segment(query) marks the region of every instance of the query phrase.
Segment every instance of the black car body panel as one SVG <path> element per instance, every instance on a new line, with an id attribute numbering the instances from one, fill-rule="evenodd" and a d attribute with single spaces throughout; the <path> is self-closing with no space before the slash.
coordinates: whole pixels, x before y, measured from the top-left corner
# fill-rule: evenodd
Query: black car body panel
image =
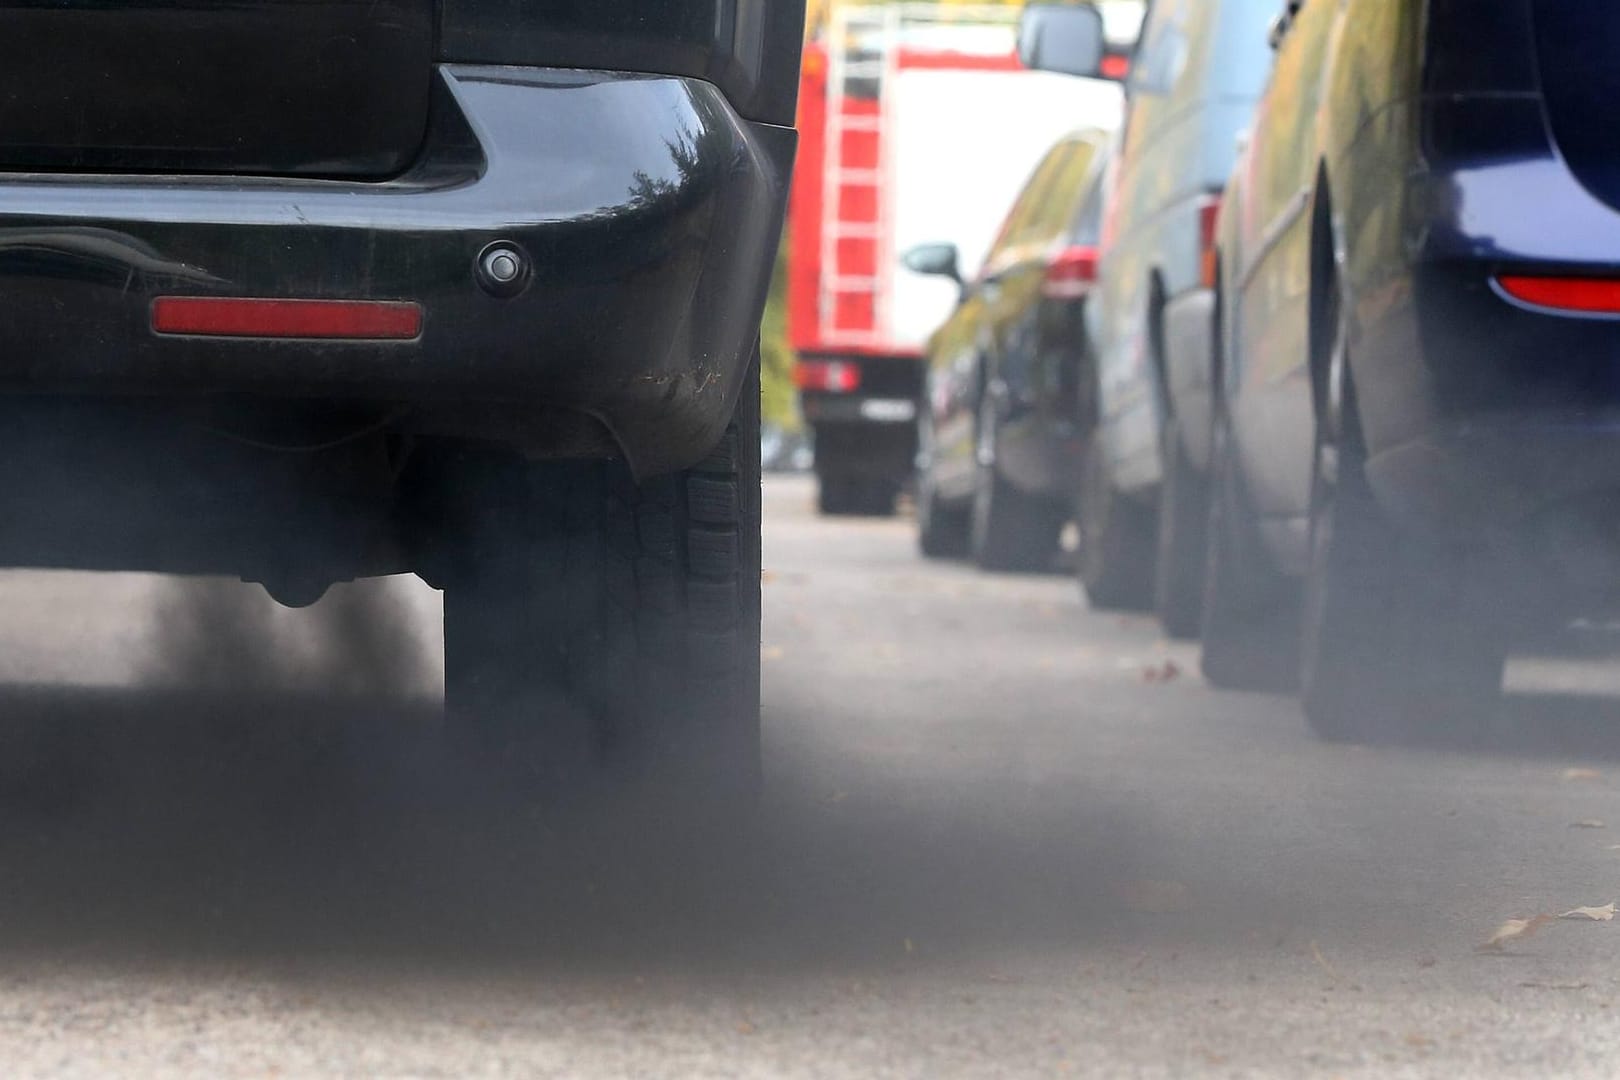
<path id="1" fill-rule="evenodd" d="M 1226 339 L 1223 387 L 1246 480 L 1280 567 L 1302 570 L 1316 412 L 1332 376 L 1322 363 L 1329 282 L 1351 312 L 1349 359 L 1370 479 L 1381 502 L 1412 528 L 1460 539 L 1540 531 L 1548 522 L 1586 519 L 1591 504 L 1620 494 L 1620 320 L 1541 309 L 1514 301 L 1494 284 L 1503 274 L 1620 278 L 1620 222 L 1608 178 L 1619 161 L 1606 112 L 1579 105 L 1607 94 L 1611 73 L 1597 72 L 1580 41 L 1612 41 L 1620 29 L 1620 8 L 1524 0 L 1482 5 L 1456 0 L 1351 0 L 1345 5 L 1304 4 L 1281 40 L 1275 79 L 1256 121 L 1254 139 L 1234 175 L 1221 223 Z M 1538 552 L 1544 562 L 1559 556 L 1556 545 Z"/>
<path id="2" fill-rule="evenodd" d="M 433 76 L 434 8 L 433 0 L 254 0 L 250 3 L 200 3 L 192 0 L 0 0 L 0 168 L 92 169 L 384 176 L 400 172 L 415 158 L 426 129 Z"/>
<path id="3" fill-rule="evenodd" d="M 1062 297 L 1052 297 L 1045 283 L 1052 260 L 1067 248 L 1086 247 L 1095 255 L 1101 212 L 1100 178 L 1113 136 L 1089 129 L 1064 138 L 1043 159 L 1020 194 L 986 260 L 981 278 L 965 286 L 960 304 L 930 340 L 927 398 L 931 480 L 941 497 L 951 502 L 970 498 L 976 479 L 983 409 L 996 412 L 995 467 L 1017 490 L 1067 506 L 1072 494 L 1074 460 L 1084 409 L 1095 410 L 1096 400 L 1083 401 L 1082 389 L 1096 386 L 1085 331 L 1083 289 Z"/>
<path id="4" fill-rule="evenodd" d="M 441 58 L 454 63 L 533 65 L 658 73 L 699 78 L 716 84 L 743 118 L 782 125 L 793 124 L 798 86 L 798 57 L 803 41 L 804 4 L 770 0 L 682 0 L 678 2 L 620 0 L 441 0 Z"/>
<path id="5" fill-rule="evenodd" d="M 1615 153 L 1611 111 L 1620 97 L 1620 21 L 1610 4 L 1570 3 L 1565 0 L 1535 0 L 1533 14 L 1538 68 L 1546 113 L 1558 149 L 1574 176 L 1609 205 L 1620 209 L 1620 156 Z"/>
<path id="6" fill-rule="evenodd" d="M 599 420 L 640 474 L 682 467 L 707 451 L 727 423 L 755 338 L 779 232 L 795 138 L 792 129 L 742 120 L 716 86 L 696 79 L 526 68 L 445 66 L 438 73 L 424 148 L 409 169 L 388 182 L 196 176 L 13 174 L 0 179 L 0 390 L 73 394 L 201 396 L 229 394 L 388 403 L 435 424 L 450 414 L 504 409 L 515 440 L 543 455 L 577 438 L 555 416 L 561 411 Z M 420 302 L 426 321 L 416 340 L 382 343 L 160 337 L 151 332 L 151 303 L 164 295 L 382 299 Z M 495 241 L 527 254 L 531 274 L 519 296 L 492 296 L 476 279 L 478 254 Z"/>

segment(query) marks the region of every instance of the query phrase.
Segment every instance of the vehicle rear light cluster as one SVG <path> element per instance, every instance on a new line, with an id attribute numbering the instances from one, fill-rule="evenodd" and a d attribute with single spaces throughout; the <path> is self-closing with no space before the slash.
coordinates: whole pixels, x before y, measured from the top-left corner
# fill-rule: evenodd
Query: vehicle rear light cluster
<path id="1" fill-rule="evenodd" d="M 1098 270 L 1098 249 L 1090 245 L 1071 245 L 1060 249 L 1047 265 L 1042 285 L 1042 295 L 1048 299 L 1061 300 L 1078 299 L 1084 297 L 1096 282 Z"/>
<path id="2" fill-rule="evenodd" d="M 1209 196 L 1199 206 L 1200 253 L 1200 281 L 1205 288 L 1214 288 L 1217 280 L 1217 256 L 1216 233 L 1221 202 L 1219 196 Z"/>
<path id="3" fill-rule="evenodd" d="M 169 296 L 155 299 L 151 309 L 151 327 L 157 334 L 272 339 L 410 340 L 419 337 L 424 320 L 421 306 L 412 302 Z"/>
<path id="4" fill-rule="evenodd" d="M 836 393 L 849 393 L 859 389 L 861 382 L 861 369 L 856 363 L 845 361 L 804 360 L 797 364 L 795 370 L 795 382 L 800 390 Z"/>
<path id="5" fill-rule="evenodd" d="M 1600 278 L 1512 275 L 1502 275 L 1495 278 L 1498 285 L 1510 298 L 1539 307 L 1579 314 L 1620 315 L 1620 278 Z"/>

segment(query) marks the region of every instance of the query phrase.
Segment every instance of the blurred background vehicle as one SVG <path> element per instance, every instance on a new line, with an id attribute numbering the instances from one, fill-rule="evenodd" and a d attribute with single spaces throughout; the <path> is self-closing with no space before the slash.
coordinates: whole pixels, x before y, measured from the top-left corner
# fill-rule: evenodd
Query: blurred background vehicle
<path id="1" fill-rule="evenodd" d="M 804 418 L 815 429 L 820 508 L 827 513 L 889 513 L 914 468 L 916 417 L 923 383 L 922 354 L 926 337 L 946 319 L 959 297 L 955 285 L 902 267 L 897 255 L 917 243 L 945 240 L 956 245 L 964 275 L 974 277 L 1020 184 L 1057 137 L 1078 126 L 1116 123 L 1120 94 L 1115 84 L 1027 70 L 1016 55 L 1017 7 L 895 4 L 834 7 L 824 32 L 806 48 L 800 96 L 801 142 L 790 209 L 788 335 L 799 360 L 795 372 Z M 1110 63 L 1123 71 L 1123 40 Z"/>
<path id="2" fill-rule="evenodd" d="M 761 428 L 761 453 L 762 469 L 767 472 L 806 472 L 814 468 L 814 452 L 813 441 L 806 432 L 789 428 L 775 422 L 764 422 Z"/>
<path id="3" fill-rule="evenodd" d="M 918 520 L 920 549 L 929 556 L 969 553 L 985 569 L 1039 569 L 1051 566 L 1062 526 L 1070 516 L 1078 435 L 1093 403 L 1078 388 L 1094 382 L 1084 344 L 1082 313 L 1095 276 L 1101 216 L 1101 174 L 1112 133 L 1093 128 L 1067 136 L 1048 152 L 1016 200 L 977 278 L 962 285 L 961 300 L 949 320 L 930 338 L 926 402 L 918 421 Z M 905 257 L 910 269 L 959 280 L 956 246 L 940 242 L 913 248 Z"/>
<path id="4" fill-rule="evenodd" d="M 1287 680 L 1296 653 L 1306 716 L 1316 731 L 1334 740 L 1372 738 L 1386 726 L 1451 728 L 1477 722 L 1501 689 L 1506 652 L 1527 632 L 1614 605 L 1620 562 L 1612 539 L 1620 522 L 1620 379 L 1620 150 L 1602 117 L 1620 90 L 1620 9 L 1532 0 L 1495 4 L 1354 2 L 1288 6 L 1272 27 L 1277 67 L 1227 196 L 1218 239 L 1224 349 L 1216 355 L 1218 483 L 1203 657 L 1205 675 L 1220 686 L 1250 686 Z"/>
<path id="5" fill-rule="evenodd" d="M 1106 608 L 1155 607 L 1169 633 L 1181 637 L 1195 633 L 1199 622 L 1208 442 L 1208 335 L 1213 280 L 1212 237 L 1219 192 L 1230 170 L 1237 136 L 1248 124 L 1269 64 L 1263 30 L 1281 0 L 1159 0 L 1150 7 L 1126 85 L 1127 115 L 1109 180 L 1096 296 L 1085 312 L 1097 359 L 1095 385 L 1086 390 L 1098 403 L 1096 436 L 1085 439 L 1078 480 L 1079 576 L 1092 604 Z"/>

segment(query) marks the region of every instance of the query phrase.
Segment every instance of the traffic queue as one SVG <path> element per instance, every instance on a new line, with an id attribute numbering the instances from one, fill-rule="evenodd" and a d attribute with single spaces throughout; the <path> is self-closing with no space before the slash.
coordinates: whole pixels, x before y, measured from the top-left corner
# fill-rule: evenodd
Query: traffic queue
<path id="1" fill-rule="evenodd" d="M 1611 617 L 1620 591 L 1620 144 L 1607 134 L 1604 105 L 1620 93 L 1620 8 L 1506 0 L 1485 13 L 1461 0 L 1154 0 L 1120 45 L 1121 4 L 1030 4 L 1016 27 L 1018 68 L 1092 87 L 1120 81 L 1120 113 L 1049 94 L 1038 111 L 1067 116 L 987 240 L 974 233 L 954 177 L 973 173 L 972 117 L 949 132 L 963 166 L 934 163 L 933 231 L 895 236 L 880 196 L 871 204 L 872 276 L 901 277 L 886 292 L 852 274 L 801 271 L 799 305 L 825 319 L 860 310 L 867 343 L 807 350 L 799 372 L 811 423 L 841 407 L 860 417 L 865 359 L 920 278 L 949 300 L 919 352 L 915 389 L 892 388 L 912 409 L 876 407 L 913 461 L 918 544 L 926 557 L 968 557 L 987 570 L 1049 569 L 1072 522 L 1072 563 L 1092 607 L 1150 612 L 1173 638 L 1201 639 L 1203 675 L 1220 688 L 1298 691 L 1311 728 L 1328 740 L 1367 741 L 1424 728 L 1455 734 L 1489 713 L 1514 647 L 1577 619 Z M 821 219 L 824 263 L 860 252 Z M 863 456 L 849 430 L 830 430 L 835 461 Z M 823 470 L 823 510 L 854 509 L 829 496 Z"/>

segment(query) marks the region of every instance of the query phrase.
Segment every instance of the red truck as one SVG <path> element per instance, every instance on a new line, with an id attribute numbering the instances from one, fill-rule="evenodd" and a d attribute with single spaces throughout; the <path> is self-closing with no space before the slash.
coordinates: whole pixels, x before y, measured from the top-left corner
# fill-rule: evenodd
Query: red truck
<path id="1" fill-rule="evenodd" d="M 800 86 L 800 149 L 789 209 L 789 338 L 798 358 L 795 374 L 804 417 L 814 430 L 820 509 L 827 514 L 889 514 L 913 471 L 925 343 L 957 303 L 960 291 L 945 279 L 912 273 L 900 264 L 900 254 L 919 243 L 950 241 L 962 252 L 961 280 L 971 281 L 1012 200 L 1041 156 L 1063 133 L 1083 125 L 1111 126 L 1119 111 L 1117 87 L 1027 70 L 1017 61 L 1017 8 L 905 3 L 836 9 L 824 33 L 806 47 Z"/>

